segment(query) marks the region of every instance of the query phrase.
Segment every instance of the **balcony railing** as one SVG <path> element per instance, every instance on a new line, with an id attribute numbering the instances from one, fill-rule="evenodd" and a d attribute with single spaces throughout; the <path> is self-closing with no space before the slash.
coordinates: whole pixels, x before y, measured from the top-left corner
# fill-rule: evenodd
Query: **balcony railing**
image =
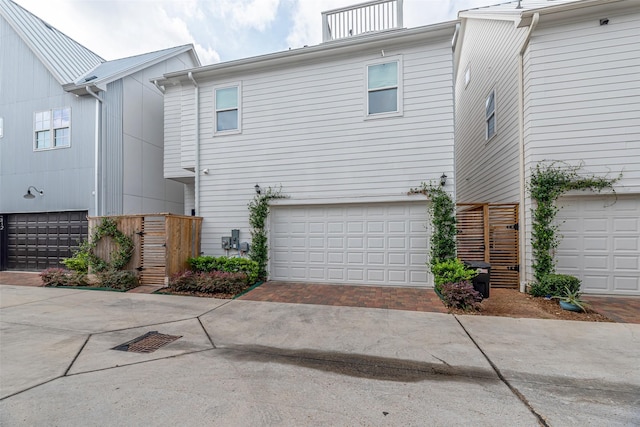
<path id="1" fill-rule="evenodd" d="M 331 10 L 322 13 L 323 37 L 323 42 L 351 37 L 367 33 L 383 31 L 403 27 L 403 0 L 374 0 L 367 2 L 352 6 Z"/>

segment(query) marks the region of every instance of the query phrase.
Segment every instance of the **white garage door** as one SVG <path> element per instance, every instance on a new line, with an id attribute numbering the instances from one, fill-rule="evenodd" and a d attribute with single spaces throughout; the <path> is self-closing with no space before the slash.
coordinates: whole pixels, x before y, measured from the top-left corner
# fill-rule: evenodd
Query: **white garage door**
<path id="1" fill-rule="evenodd" d="M 427 209 L 426 202 L 416 203 L 362 204 L 309 206 L 275 206 L 271 208 L 270 248 L 270 276 L 272 280 L 359 284 L 368 285 L 427 286 L 428 277 L 426 264 L 428 250 Z"/>
<path id="2" fill-rule="evenodd" d="M 562 206 L 558 218 L 565 221 L 560 226 L 560 232 L 563 237 L 557 252 L 557 272 L 571 274 L 582 279 L 584 291 L 590 293 L 640 295 L 640 196 L 628 196 L 618 195 L 617 202 L 615 196 L 595 197 L 566 198 L 558 205 Z"/>

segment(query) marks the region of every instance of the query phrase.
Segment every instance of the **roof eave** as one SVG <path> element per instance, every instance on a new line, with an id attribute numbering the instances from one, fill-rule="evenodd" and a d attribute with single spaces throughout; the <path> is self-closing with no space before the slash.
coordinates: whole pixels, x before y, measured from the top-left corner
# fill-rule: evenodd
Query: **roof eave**
<path id="1" fill-rule="evenodd" d="M 106 91 L 107 86 L 108 84 L 140 71 L 185 52 L 191 51 L 192 55 L 195 59 L 195 62 L 199 64 L 199 61 L 194 51 L 193 45 L 184 45 L 181 48 L 158 57 L 152 60 L 124 70 L 120 72 L 101 79 L 97 79 L 86 82 L 81 81 L 93 72 L 92 70 L 81 77 L 80 79 L 73 83 L 63 85 L 63 90 L 79 95 L 87 95 L 86 86 L 90 87 L 92 91 Z"/>
<path id="2" fill-rule="evenodd" d="M 451 37 L 455 31 L 455 26 L 460 21 L 455 20 L 431 25 L 408 29 L 393 30 L 328 42 L 313 46 L 284 51 L 226 62 L 165 74 L 162 79 L 158 79 L 158 85 L 187 79 L 190 71 L 193 76 L 203 77 L 231 71 L 240 71 L 253 68 L 257 65 L 266 67 L 286 64 L 290 62 L 312 59 L 343 53 L 347 53 L 352 50 L 388 44 L 393 42 L 432 39 L 444 37 Z"/>

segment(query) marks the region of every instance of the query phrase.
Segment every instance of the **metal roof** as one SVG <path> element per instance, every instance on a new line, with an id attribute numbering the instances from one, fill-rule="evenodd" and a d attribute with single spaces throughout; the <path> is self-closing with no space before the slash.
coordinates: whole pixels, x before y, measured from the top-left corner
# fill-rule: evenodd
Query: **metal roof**
<path id="1" fill-rule="evenodd" d="M 138 55 L 110 61 L 104 62 L 75 79 L 74 86 L 82 87 L 89 85 L 95 86 L 104 90 L 106 84 L 127 75 L 131 74 L 163 60 L 176 55 L 193 49 L 192 44 L 179 46 L 148 53 Z M 194 54 L 195 63 L 199 64 L 197 58 Z"/>
<path id="2" fill-rule="evenodd" d="M 44 21 L 10 0 L 0 0 L 0 14 L 18 34 L 53 75 L 60 84 L 70 83 L 91 69 L 104 62 L 102 58 Z"/>

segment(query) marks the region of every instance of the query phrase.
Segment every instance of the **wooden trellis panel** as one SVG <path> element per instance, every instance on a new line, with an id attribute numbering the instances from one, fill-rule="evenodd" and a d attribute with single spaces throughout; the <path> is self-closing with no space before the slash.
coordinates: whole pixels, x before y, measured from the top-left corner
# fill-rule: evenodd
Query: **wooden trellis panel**
<path id="1" fill-rule="evenodd" d="M 517 288 L 519 284 L 519 244 L 518 221 L 518 204 L 458 204 L 457 209 L 457 225 L 458 229 L 457 242 L 457 248 L 458 258 L 464 261 L 483 261 L 491 264 L 491 287 L 500 287 Z"/>
<path id="2" fill-rule="evenodd" d="M 160 285 L 167 284 L 170 276 L 188 269 L 187 258 L 199 256 L 200 250 L 201 217 L 184 216 L 183 215 L 164 214 L 114 216 L 119 230 L 134 240 L 134 252 L 132 258 L 124 269 L 139 272 L 139 280 L 141 285 Z M 96 254 L 102 258 L 108 260 L 115 244 L 111 239 L 102 239 L 96 248 Z M 101 221 L 103 217 L 89 217 L 89 231 Z"/>

